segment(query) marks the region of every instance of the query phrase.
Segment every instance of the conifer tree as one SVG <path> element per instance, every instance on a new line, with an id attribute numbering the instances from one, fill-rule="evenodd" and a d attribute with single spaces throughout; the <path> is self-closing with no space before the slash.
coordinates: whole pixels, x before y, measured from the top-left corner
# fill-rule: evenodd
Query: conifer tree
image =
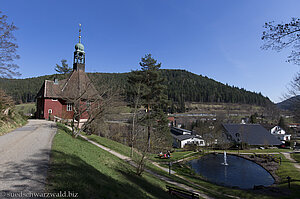
<path id="1" fill-rule="evenodd" d="M 68 65 L 66 62 L 68 61 L 64 59 L 62 59 L 61 62 L 61 66 L 57 64 L 56 63 L 55 70 L 55 71 L 59 73 L 60 74 L 66 74 L 71 72 L 72 70 Z"/>
<path id="2" fill-rule="evenodd" d="M 286 125 L 285 121 L 283 117 L 280 117 L 279 121 L 278 122 L 278 126 L 282 127 L 281 128 L 286 130 Z"/>
<path id="3" fill-rule="evenodd" d="M 150 145 L 151 135 L 154 129 L 160 133 L 164 133 L 168 132 L 165 127 L 167 126 L 167 122 L 166 117 L 163 111 L 167 109 L 168 104 L 167 97 L 164 93 L 165 86 L 162 84 L 164 80 L 161 76 L 160 70 L 161 64 L 156 62 L 158 61 L 154 59 L 151 54 L 146 54 L 141 60 L 140 65 L 142 70 L 132 71 L 128 78 L 129 87 L 131 88 L 131 96 L 137 95 L 136 87 L 140 89 L 138 90 L 140 97 L 140 103 L 145 109 L 145 113 L 140 120 L 141 124 L 147 128 L 147 150 L 149 153 Z"/>

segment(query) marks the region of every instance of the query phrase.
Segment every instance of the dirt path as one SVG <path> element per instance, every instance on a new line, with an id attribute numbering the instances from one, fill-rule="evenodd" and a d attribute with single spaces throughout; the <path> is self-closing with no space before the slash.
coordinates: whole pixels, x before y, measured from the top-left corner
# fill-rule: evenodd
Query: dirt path
<path id="1" fill-rule="evenodd" d="M 57 130 L 55 123 L 42 120 L 29 120 L 28 124 L 22 127 L 0 137 L 0 194 L 0 198 L 10 198 L 9 194 L 22 192 L 26 194 L 30 192 L 43 192 L 45 187 L 45 183 L 52 140 Z"/>
<path id="2" fill-rule="evenodd" d="M 299 172 L 300 170 L 300 164 L 291 157 L 290 153 L 282 152 L 282 153 L 285 157 L 287 159 L 294 165 L 296 169 L 298 169 Z"/>

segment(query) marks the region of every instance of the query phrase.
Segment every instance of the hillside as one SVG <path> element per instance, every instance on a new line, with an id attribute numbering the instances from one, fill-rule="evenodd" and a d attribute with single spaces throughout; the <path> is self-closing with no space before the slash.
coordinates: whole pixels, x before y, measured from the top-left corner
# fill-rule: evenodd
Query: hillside
<path id="1" fill-rule="evenodd" d="M 25 117 L 16 110 L 12 98 L 0 89 L 0 136 L 11 131 L 12 130 L 23 125 L 27 122 L 27 118 Z"/>
<path id="2" fill-rule="evenodd" d="M 0 136 L 9 132 L 13 130 L 26 124 L 27 122 L 27 118 L 20 114 L 16 111 L 12 109 L 11 109 L 7 115 L 3 114 L 0 109 Z"/>
<path id="3" fill-rule="evenodd" d="M 126 162 L 95 146 L 87 142 L 80 138 L 74 139 L 62 125 L 58 125 L 58 132 L 53 139 L 51 155 L 50 167 L 48 171 L 48 175 L 46 188 L 47 192 L 55 193 L 61 190 L 79 194 L 77 198 L 122 198 L 126 199 L 137 198 L 167 198 L 172 198 L 165 190 L 165 182 L 145 172 L 142 176 L 137 176 L 135 173 L 135 169 Z"/>
<path id="4" fill-rule="evenodd" d="M 299 102 L 300 100 L 300 96 L 294 96 L 296 97 L 292 97 L 281 102 L 276 104 L 276 105 L 279 109 L 286 110 L 290 110 L 294 109 L 292 107 L 295 102 Z"/>
<path id="5" fill-rule="evenodd" d="M 172 103 L 172 107 L 178 109 L 186 102 L 206 102 L 229 103 L 252 104 L 262 106 L 271 102 L 268 98 L 263 96 L 259 93 L 247 91 L 245 89 L 232 86 L 226 85 L 204 76 L 194 74 L 184 70 L 173 70 L 167 69 L 162 71 L 162 75 L 165 79 L 165 84 L 167 88 L 166 93 Z M 66 78 L 62 75 L 49 75 L 32 78 L 22 79 L 0 79 L 0 87 L 13 97 L 16 103 L 26 103 L 35 101 L 35 96 L 46 79 L 53 80 L 55 76 L 59 79 Z M 114 86 L 119 87 L 122 93 L 126 94 L 127 85 L 126 81 L 128 73 L 90 73 L 89 76 L 95 83 L 95 85 L 99 87 L 104 82 Z"/>

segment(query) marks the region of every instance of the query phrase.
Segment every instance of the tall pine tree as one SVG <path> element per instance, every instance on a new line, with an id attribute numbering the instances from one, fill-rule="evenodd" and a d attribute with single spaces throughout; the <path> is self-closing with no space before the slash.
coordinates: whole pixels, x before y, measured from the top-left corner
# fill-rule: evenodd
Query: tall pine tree
<path id="1" fill-rule="evenodd" d="M 145 113 L 141 120 L 141 124 L 146 127 L 147 131 L 147 151 L 150 152 L 151 142 L 151 135 L 154 129 L 160 133 L 165 135 L 160 136 L 167 136 L 168 130 L 166 130 L 167 124 L 166 116 L 163 110 L 167 110 L 168 104 L 167 96 L 164 93 L 165 86 L 162 84 L 164 80 L 161 76 L 160 68 L 162 63 L 157 63 L 157 60 L 153 59 L 151 54 L 146 54 L 141 60 L 140 65 L 142 70 L 132 71 L 128 78 L 129 87 L 130 87 L 131 96 L 137 96 L 137 88 L 139 88 L 140 102 L 143 107 L 145 107 Z M 131 102 L 133 99 L 131 97 Z"/>

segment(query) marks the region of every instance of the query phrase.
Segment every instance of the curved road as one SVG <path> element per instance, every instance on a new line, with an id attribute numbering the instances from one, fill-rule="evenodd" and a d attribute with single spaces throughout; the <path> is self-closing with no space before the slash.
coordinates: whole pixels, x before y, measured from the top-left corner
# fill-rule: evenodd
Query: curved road
<path id="1" fill-rule="evenodd" d="M 24 192 L 22 193 L 36 192 L 40 193 L 44 191 L 48 165 L 52 141 L 57 129 L 55 124 L 56 123 L 42 120 L 29 120 L 28 124 L 22 127 L 0 137 L 0 198 L 7 198 L 7 194 Z"/>

